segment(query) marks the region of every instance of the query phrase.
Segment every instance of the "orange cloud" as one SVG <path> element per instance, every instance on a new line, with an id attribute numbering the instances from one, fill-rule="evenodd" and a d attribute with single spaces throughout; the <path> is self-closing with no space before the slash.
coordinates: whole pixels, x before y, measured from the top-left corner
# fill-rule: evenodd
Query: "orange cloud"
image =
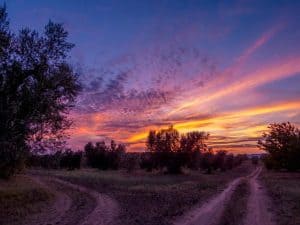
<path id="1" fill-rule="evenodd" d="M 252 125 L 248 125 L 244 122 L 251 118 L 262 115 L 268 115 L 281 112 L 286 112 L 300 109 L 300 100 L 295 101 L 291 101 L 283 102 L 275 104 L 253 107 L 247 109 L 227 112 L 221 115 L 206 118 L 197 120 L 197 119 L 189 121 L 184 121 L 174 124 L 174 128 L 183 133 L 194 130 L 202 130 L 216 134 L 220 134 L 229 135 L 233 137 L 239 138 L 244 136 L 247 137 L 259 137 L 263 131 L 267 130 L 267 124 Z M 137 133 L 133 135 L 126 140 L 129 142 L 144 142 L 148 134 L 149 129 L 144 129 Z"/>

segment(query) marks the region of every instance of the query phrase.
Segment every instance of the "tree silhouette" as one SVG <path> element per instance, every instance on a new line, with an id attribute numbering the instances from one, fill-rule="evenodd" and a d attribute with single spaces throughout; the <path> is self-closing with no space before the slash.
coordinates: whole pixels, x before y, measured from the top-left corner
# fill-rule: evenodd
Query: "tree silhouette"
<path id="1" fill-rule="evenodd" d="M 7 18 L 6 7 L 0 7 L 0 160 L 0 175 L 7 178 L 21 168 L 27 152 L 31 149 L 41 150 L 42 149 L 50 150 L 54 147 L 63 145 L 64 130 L 70 126 L 71 122 L 67 117 L 69 110 L 73 105 L 74 100 L 80 89 L 77 75 L 67 61 L 68 52 L 75 46 L 67 41 L 68 34 L 61 24 L 50 22 L 46 25 L 43 34 L 27 28 L 22 30 L 17 34 L 13 34 L 9 29 L 9 22 Z"/>
<path id="2" fill-rule="evenodd" d="M 169 173 L 180 173 L 182 166 L 187 165 L 191 168 L 198 168 L 197 161 L 195 160 L 199 155 L 201 153 L 207 151 L 206 141 L 209 135 L 207 133 L 195 131 L 180 135 L 178 131 L 171 126 L 166 129 L 162 129 L 158 131 L 150 131 L 147 140 L 146 145 L 148 150 L 151 154 L 150 156 L 145 155 L 142 162 L 142 166 L 148 170 L 152 170 L 149 166 L 157 167 L 161 169 L 166 168 Z"/>
<path id="3" fill-rule="evenodd" d="M 269 131 L 263 134 L 262 139 L 258 141 L 258 146 L 263 150 L 269 153 L 269 154 L 265 159 L 266 166 L 269 168 L 284 168 L 290 170 L 296 170 L 300 169 L 300 130 L 290 123 L 288 122 L 286 123 L 282 123 L 278 124 L 276 123 L 268 125 Z"/>

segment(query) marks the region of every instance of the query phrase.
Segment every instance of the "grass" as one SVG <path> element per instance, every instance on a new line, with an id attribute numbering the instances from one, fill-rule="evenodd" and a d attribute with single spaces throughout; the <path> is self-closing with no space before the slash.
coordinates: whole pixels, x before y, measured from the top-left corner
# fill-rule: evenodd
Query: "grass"
<path id="1" fill-rule="evenodd" d="M 264 172 L 261 177 L 261 179 L 267 188 L 268 192 L 272 199 L 276 218 L 278 225 L 300 225 L 300 173 L 277 172 L 265 171 Z"/>
<path id="2" fill-rule="evenodd" d="M 128 225 L 142 224 L 149 225 L 169 225 L 171 220 L 180 215 L 194 205 L 199 203 L 207 199 L 224 188 L 229 181 L 237 177 L 248 174 L 251 166 L 245 164 L 225 173 L 220 172 L 210 175 L 203 174 L 199 171 L 191 172 L 181 175 L 165 175 L 157 173 L 147 173 L 143 171 L 139 171 L 129 174 L 124 171 L 105 171 L 91 170 L 69 171 L 50 171 L 49 173 L 71 182 L 92 188 L 102 193 L 105 193 L 116 199 L 119 202 L 121 210 L 117 224 Z"/>
<path id="3" fill-rule="evenodd" d="M 0 180 L 0 224 L 10 224 L 12 220 L 16 222 L 20 219 L 30 214 L 39 212 L 41 210 L 41 206 L 46 202 L 51 200 L 53 196 L 44 189 L 34 182 L 27 177 L 23 176 L 17 176 L 8 181 L 4 180 Z"/>
<path id="4" fill-rule="evenodd" d="M 248 198 L 250 194 L 250 190 L 248 182 L 245 178 L 236 188 L 230 200 L 226 205 L 222 216 L 220 220 L 220 224 L 218 225 L 238 225 L 243 224 L 243 219 L 245 218 L 247 211 L 247 206 Z"/>

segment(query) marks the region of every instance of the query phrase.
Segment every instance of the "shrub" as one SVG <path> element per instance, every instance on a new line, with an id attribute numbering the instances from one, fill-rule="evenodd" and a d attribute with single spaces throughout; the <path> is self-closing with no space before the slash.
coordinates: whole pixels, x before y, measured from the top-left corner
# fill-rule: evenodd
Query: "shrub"
<path id="1" fill-rule="evenodd" d="M 10 177 L 15 174 L 19 171 L 23 169 L 28 152 L 26 146 L 21 147 L 22 145 L 11 143 L 6 142 L 4 145 L 3 141 L 0 147 L 0 178 L 8 179 Z"/>
<path id="2" fill-rule="evenodd" d="M 125 153 L 126 149 L 124 145 L 120 144 L 117 146 L 114 141 L 112 141 L 110 146 L 107 146 L 104 141 L 102 142 L 97 142 L 94 146 L 91 142 L 86 145 L 84 149 L 85 149 L 85 155 L 87 159 L 87 163 L 90 167 L 97 168 L 101 170 L 113 169 L 117 169 L 120 167 L 121 159 L 122 155 Z"/>
<path id="3" fill-rule="evenodd" d="M 142 153 L 140 161 L 140 167 L 141 169 L 145 169 L 146 171 L 150 172 L 155 168 L 156 168 L 155 164 L 154 155 L 155 154 L 151 153 L 145 152 L 147 153 Z"/>
<path id="4" fill-rule="evenodd" d="M 81 166 L 82 152 L 73 152 L 70 150 L 68 150 L 62 154 L 60 161 L 60 168 L 66 168 L 70 170 L 79 169 L 81 168 Z"/>

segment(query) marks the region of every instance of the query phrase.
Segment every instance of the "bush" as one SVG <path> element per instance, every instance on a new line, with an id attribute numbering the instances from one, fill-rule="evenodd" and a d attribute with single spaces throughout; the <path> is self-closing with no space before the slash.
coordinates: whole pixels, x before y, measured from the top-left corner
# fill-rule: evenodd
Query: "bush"
<path id="1" fill-rule="evenodd" d="M 125 154 L 124 154 L 121 161 L 122 167 L 122 168 L 127 169 L 125 170 L 129 173 L 133 171 L 137 166 L 138 162 L 138 155 L 134 153 L 127 153 Z"/>
<path id="2" fill-rule="evenodd" d="M 23 169 L 25 165 L 25 161 L 28 154 L 28 151 L 25 145 L 20 145 L 17 143 L 10 143 L 6 142 L 5 145 L 2 141 L 0 148 L 1 146 L 0 153 L 0 178 L 8 179 L 10 177 L 18 172 Z"/>
<path id="3" fill-rule="evenodd" d="M 141 169 L 145 169 L 146 171 L 150 172 L 157 167 L 155 165 L 154 154 L 152 153 L 148 153 L 148 152 L 146 153 L 142 153 L 140 163 L 140 167 Z"/>
<path id="4" fill-rule="evenodd" d="M 87 159 L 87 163 L 90 167 L 95 168 L 97 168 L 101 170 L 114 169 L 116 170 L 120 167 L 122 155 L 124 155 L 126 149 L 124 145 L 120 144 L 117 147 L 114 141 L 112 141 L 110 146 L 108 146 L 103 142 L 97 142 L 94 146 L 91 142 L 86 145 L 84 149 L 85 149 L 85 155 Z"/>
<path id="5" fill-rule="evenodd" d="M 64 152 L 61 157 L 60 162 L 60 168 L 65 168 L 70 170 L 79 169 L 81 168 L 81 166 L 82 152 L 72 152 L 71 150 L 67 150 L 69 151 Z"/>
<path id="6" fill-rule="evenodd" d="M 27 166 L 32 167 L 40 167 L 46 169 L 56 169 L 65 168 L 71 170 L 78 169 L 82 168 L 81 167 L 82 152 L 74 152 L 70 150 L 68 150 L 64 152 L 59 151 L 53 154 L 42 154 L 44 155 L 31 154 L 28 158 L 27 162 Z"/>

